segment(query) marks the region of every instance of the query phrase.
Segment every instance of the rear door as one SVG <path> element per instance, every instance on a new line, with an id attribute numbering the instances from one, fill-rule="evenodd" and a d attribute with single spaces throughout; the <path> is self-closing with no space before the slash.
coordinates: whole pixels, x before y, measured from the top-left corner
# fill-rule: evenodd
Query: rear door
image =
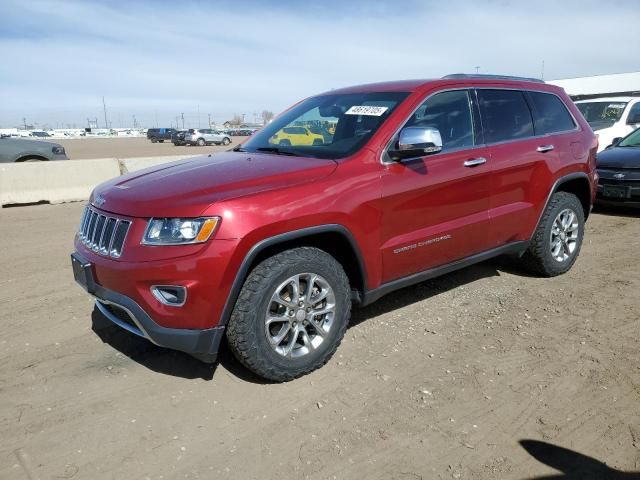
<path id="1" fill-rule="evenodd" d="M 559 152 L 571 151 L 570 140 L 553 135 L 550 126 L 554 120 L 540 117 L 537 124 L 538 132 L 534 126 L 534 115 L 533 98 L 525 91 L 510 89 L 489 88 L 476 90 L 483 128 L 484 137 L 488 148 L 492 171 L 491 180 L 491 195 L 489 207 L 490 228 L 489 233 L 489 245 L 493 248 L 517 241 L 528 240 L 540 214 L 540 206 L 544 204 L 554 177 L 554 172 L 559 166 Z M 540 98 L 536 95 L 535 99 L 542 110 L 547 108 L 549 101 L 546 97 Z"/>
<path id="2" fill-rule="evenodd" d="M 465 89 L 440 92 L 429 96 L 404 125 L 438 128 L 443 141 L 443 150 L 435 154 L 394 162 L 387 158 L 382 178 L 382 227 L 383 283 L 445 264 L 487 249 L 489 186 L 490 167 L 486 161 L 487 152 L 481 140 L 472 92 Z"/>

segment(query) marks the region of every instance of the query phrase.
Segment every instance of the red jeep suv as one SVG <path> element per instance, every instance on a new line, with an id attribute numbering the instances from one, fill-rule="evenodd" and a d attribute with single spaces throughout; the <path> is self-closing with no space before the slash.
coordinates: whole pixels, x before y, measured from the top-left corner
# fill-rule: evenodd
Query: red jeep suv
<path id="1" fill-rule="evenodd" d="M 211 363 L 224 336 L 237 359 L 255 373 L 272 381 L 286 381 L 307 373 L 326 363 L 338 347 L 348 323 L 352 304 L 366 305 L 392 291 L 501 254 L 516 254 L 529 269 L 545 277 L 568 272 L 580 252 L 585 222 L 596 194 L 595 156 L 598 142 L 587 123 L 562 89 L 534 79 L 456 74 L 439 79 L 380 83 L 335 90 L 300 101 L 232 151 L 173 162 L 112 179 L 96 188 L 83 214 L 71 260 L 76 280 L 96 299 L 96 307 L 115 324 L 158 345 L 183 351 Z M 301 135 L 279 144 L 278 133 L 294 125 L 322 132 L 322 142 L 310 142 Z"/>

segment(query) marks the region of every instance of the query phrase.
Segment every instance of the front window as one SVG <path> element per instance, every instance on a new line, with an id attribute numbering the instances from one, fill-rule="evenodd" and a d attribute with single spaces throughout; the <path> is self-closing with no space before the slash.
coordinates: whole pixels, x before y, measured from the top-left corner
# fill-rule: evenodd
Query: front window
<path id="1" fill-rule="evenodd" d="M 619 142 L 617 146 L 622 147 L 640 147 L 640 128 L 637 129 L 629 135 Z"/>
<path id="2" fill-rule="evenodd" d="M 261 152 L 289 155 L 295 155 L 331 159 L 343 158 L 355 153 L 368 141 L 394 110 L 409 94 L 404 92 L 381 92 L 375 93 L 332 94 L 313 97 L 303 101 L 277 118 L 258 132 L 235 151 Z"/>
<path id="3" fill-rule="evenodd" d="M 604 102 L 589 102 L 577 103 L 576 105 L 586 120 L 593 129 L 600 129 L 610 127 L 620 119 L 627 104 L 627 102 L 615 102 L 608 101 Z"/>

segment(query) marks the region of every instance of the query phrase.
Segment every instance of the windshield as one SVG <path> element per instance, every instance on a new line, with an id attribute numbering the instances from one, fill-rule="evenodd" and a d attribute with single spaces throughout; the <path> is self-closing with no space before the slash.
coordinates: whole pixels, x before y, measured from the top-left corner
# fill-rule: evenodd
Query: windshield
<path id="1" fill-rule="evenodd" d="M 298 104 L 256 133 L 247 142 L 236 148 L 236 151 L 263 152 L 278 154 L 295 155 L 329 159 L 343 158 L 356 152 L 364 145 L 384 122 L 395 108 L 409 95 L 405 92 L 382 92 L 378 93 L 359 93 L 326 95 L 310 98 Z"/>
<path id="2" fill-rule="evenodd" d="M 592 128 L 605 128 L 612 125 L 620 119 L 627 104 L 627 102 L 617 102 L 606 101 L 602 102 L 591 102 L 577 103 L 576 105 L 586 120 Z"/>
<path id="3" fill-rule="evenodd" d="M 640 128 L 637 129 L 629 135 L 619 142 L 617 146 L 622 147 L 640 147 Z"/>

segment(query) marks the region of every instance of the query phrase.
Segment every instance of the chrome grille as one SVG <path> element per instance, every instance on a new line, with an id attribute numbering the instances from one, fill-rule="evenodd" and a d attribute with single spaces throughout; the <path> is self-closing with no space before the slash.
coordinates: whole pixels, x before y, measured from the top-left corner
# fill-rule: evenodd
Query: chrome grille
<path id="1" fill-rule="evenodd" d="M 116 258 L 121 256 L 126 236 L 131 225 L 131 221 L 100 213 L 95 210 L 91 207 L 87 206 L 84 211 L 81 218 L 79 233 L 79 237 L 82 242 L 88 248 L 99 254 Z"/>

